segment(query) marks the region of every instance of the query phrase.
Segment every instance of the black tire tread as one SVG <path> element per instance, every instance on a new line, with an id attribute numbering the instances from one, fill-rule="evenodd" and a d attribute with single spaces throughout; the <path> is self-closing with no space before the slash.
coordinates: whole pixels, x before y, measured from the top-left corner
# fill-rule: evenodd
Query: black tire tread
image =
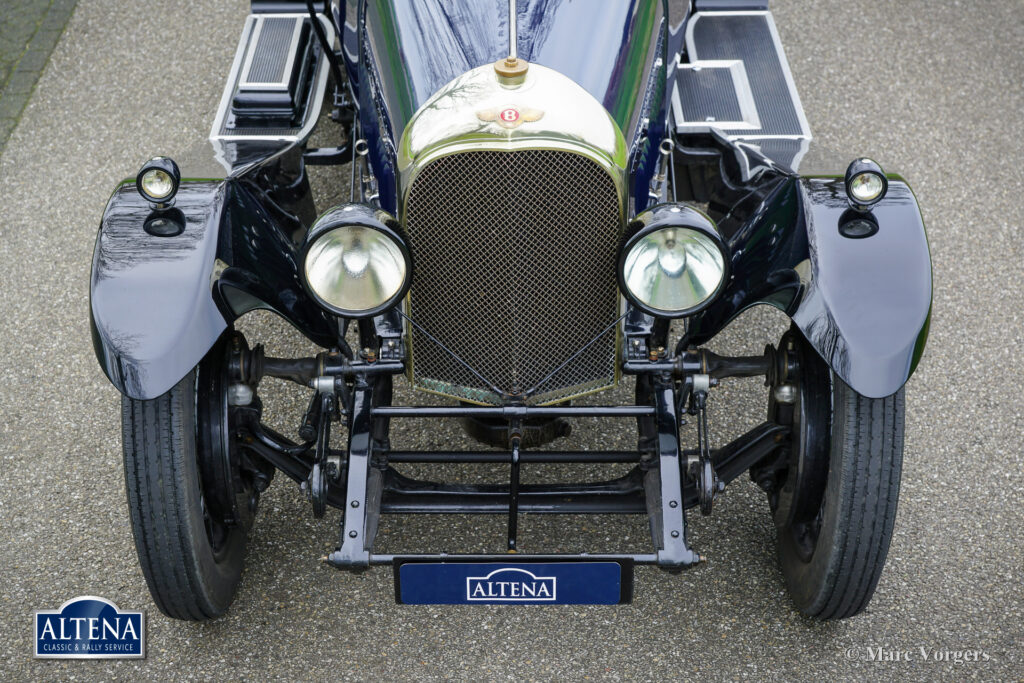
<path id="1" fill-rule="evenodd" d="M 819 598 L 804 610 L 809 616 L 825 620 L 848 618 L 864 610 L 874 593 L 887 557 L 897 511 L 904 433 L 904 393 L 902 389 L 892 396 L 876 399 L 863 397 L 835 378 L 833 442 L 833 465 L 841 465 L 836 482 L 839 495 L 834 495 L 832 472 L 826 504 L 836 505 L 834 533 L 827 537 L 823 532 L 814 554 L 825 552 L 831 559 Z"/>
<path id="2" fill-rule="evenodd" d="M 154 601 L 159 609 L 169 617 L 186 620 L 207 620 L 222 615 L 233 597 L 238 578 L 229 582 L 229 595 L 224 596 L 223 586 L 213 586 L 207 577 L 203 577 L 201 558 L 196 557 L 196 541 L 188 518 L 198 487 L 192 492 L 188 487 L 195 479 L 195 460 L 194 419 L 189 402 L 194 401 L 190 387 L 195 377 L 191 374 L 166 394 L 155 399 L 143 401 L 125 397 L 122 402 L 124 461 L 127 498 L 135 544 L 143 574 Z"/>

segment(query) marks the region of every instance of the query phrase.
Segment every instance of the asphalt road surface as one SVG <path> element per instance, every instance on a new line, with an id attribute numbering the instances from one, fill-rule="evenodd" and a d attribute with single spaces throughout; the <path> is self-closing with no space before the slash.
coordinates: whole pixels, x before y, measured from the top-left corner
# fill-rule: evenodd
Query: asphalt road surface
<path id="1" fill-rule="evenodd" d="M 51 52 L 60 38 L 64 27 L 73 11 L 76 0 L 0 0 L 0 154 L 2 154 L 8 136 L 16 125 L 21 112 L 33 93 L 33 88 L 46 66 Z"/>
<path id="2" fill-rule="evenodd" d="M 692 515 L 693 545 L 710 559 L 706 565 L 679 575 L 639 568 L 633 605 L 617 607 L 485 608 L 395 606 L 389 568 L 349 576 L 321 565 L 318 558 L 336 543 L 338 513 L 316 522 L 298 489 L 281 476 L 265 496 L 238 600 L 226 618 L 204 625 L 168 621 L 151 604 L 136 560 L 124 502 L 117 395 L 97 368 L 88 333 L 88 275 L 95 231 L 110 190 L 151 154 L 180 152 L 207 135 L 246 10 L 246 2 L 174 3 L 101 2 L 81 0 L 0 161 L 0 679 L 312 678 L 317 679 L 835 679 L 1024 679 L 1024 521 L 1022 307 L 1022 165 L 1024 7 L 1019 0 L 985 2 L 773 1 L 775 15 L 814 134 L 828 148 L 873 156 L 910 179 L 926 216 L 934 264 L 934 317 L 926 357 L 908 388 L 907 442 L 900 510 L 887 567 L 867 613 L 842 623 L 818 624 L 799 617 L 788 600 L 775 562 L 773 530 L 762 495 L 744 478 L 731 486 L 710 519 Z M 140 661 L 41 661 L 32 659 L 32 614 L 83 594 L 101 595 L 126 608 L 147 611 L 149 657 Z M 561 550 L 644 548 L 644 519 L 526 518 L 522 522 L 523 548 Z M 384 518 L 381 541 L 386 549 L 500 549 L 503 518 Z M 712 396 L 712 437 L 723 440 L 762 419 L 765 395 L 756 379 L 730 383 Z M 757 352 L 785 329 L 785 319 L 767 309 L 746 314 L 712 347 L 719 352 Z M 632 442 L 628 423 L 579 422 L 567 448 L 615 448 Z M 241 326 L 274 353 L 302 352 L 307 346 L 283 324 L 255 315 Z M 400 448 L 458 445 L 457 425 L 406 425 L 394 438 Z M 270 398 L 271 419 L 292 430 L 305 403 L 300 389 Z M 910 652 L 907 662 L 870 662 L 875 649 Z M 321 188 L 342 182 L 336 170 L 317 170 Z M 503 471 L 466 472 L 465 467 L 447 474 L 496 479 Z M 564 470 L 528 468 L 526 477 L 564 475 Z M 320 189 L 323 203 L 339 195 Z"/>

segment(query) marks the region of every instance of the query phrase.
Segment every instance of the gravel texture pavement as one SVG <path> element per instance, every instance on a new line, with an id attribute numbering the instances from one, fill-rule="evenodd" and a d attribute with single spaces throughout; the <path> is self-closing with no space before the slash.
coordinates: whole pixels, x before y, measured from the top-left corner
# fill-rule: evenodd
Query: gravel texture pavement
<path id="1" fill-rule="evenodd" d="M 168 621 L 152 605 L 136 560 L 124 502 L 117 396 L 93 358 L 88 326 L 88 275 L 96 227 L 111 188 L 153 153 L 177 154 L 208 134 L 247 3 L 146 3 L 81 1 L 0 159 L 0 666 L 2 679 L 630 679 L 1024 679 L 1024 454 L 1022 267 L 1021 226 L 1024 7 L 1019 0 L 983 2 L 772 2 L 775 16 L 815 137 L 829 148 L 874 156 L 912 182 L 928 224 L 935 280 L 933 325 L 925 359 L 908 388 L 907 438 L 901 504 L 887 567 L 868 612 L 846 622 L 822 624 L 800 618 L 788 601 L 774 556 L 773 528 L 762 494 L 745 478 L 733 484 L 710 519 L 692 515 L 693 543 L 710 561 L 679 576 L 644 567 L 637 571 L 635 603 L 622 607 L 480 608 L 395 606 L 387 567 L 352 576 L 322 566 L 318 558 L 336 542 L 337 512 L 317 522 L 296 487 L 280 477 L 264 497 L 239 598 L 226 618 L 204 625 Z M 32 613 L 82 594 L 102 595 L 125 608 L 147 611 L 149 657 L 140 661 L 41 661 L 32 659 Z M 384 518 L 381 541 L 386 549 L 486 550 L 501 547 L 503 518 Z M 644 519 L 523 518 L 523 548 L 562 550 L 644 548 L 647 542 Z M 765 391 L 757 380 L 739 380 L 718 389 L 712 398 L 712 437 L 723 441 L 763 418 Z M 748 312 L 712 346 L 720 353 L 756 353 L 787 327 L 782 315 L 767 309 Z M 566 448 L 627 448 L 632 440 L 628 423 L 580 421 Z M 240 326 L 274 353 L 301 353 L 309 347 L 287 325 L 258 314 Z M 397 448 L 440 447 L 461 442 L 459 427 L 408 424 L 394 435 Z M 283 390 L 267 398 L 271 420 L 292 431 L 305 404 L 302 391 Z M 316 169 L 319 198 L 326 205 L 343 177 L 337 170 Z M 909 662 L 870 662 L 869 649 L 910 651 Z M 503 473 L 457 468 L 451 474 L 488 479 Z M 565 469 L 528 468 L 526 477 L 564 475 Z M 626 385 L 601 401 L 630 395 Z"/>

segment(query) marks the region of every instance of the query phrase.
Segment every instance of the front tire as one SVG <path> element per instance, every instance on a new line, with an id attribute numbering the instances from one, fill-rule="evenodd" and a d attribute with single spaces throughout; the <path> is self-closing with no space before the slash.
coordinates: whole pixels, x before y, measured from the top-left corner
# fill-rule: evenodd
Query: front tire
<path id="1" fill-rule="evenodd" d="M 132 528 L 141 568 L 154 601 L 163 614 L 176 619 L 202 621 L 222 615 L 233 601 L 242 572 L 252 515 L 248 498 L 243 490 L 239 496 L 221 478 L 213 475 L 225 461 L 230 435 L 222 384 L 223 346 L 218 344 L 204 361 L 164 395 L 152 400 L 122 399 L 122 420 L 126 488 Z M 225 513 L 228 498 L 232 513 Z"/>
<path id="2" fill-rule="evenodd" d="M 798 401 L 792 408 L 793 444 L 788 467 L 771 501 L 777 529 L 779 562 L 791 597 L 802 614 L 822 620 L 848 618 L 861 612 L 872 598 L 886 560 L 897 509 L 904 439 L 904 389 L 890 396 L 874 399 L 859 394 L 831 372 L 798 333 L 788 334 L 799 356 L 800 370 Z M 769 410 L 779 417 L 781 407 L 772 402 Z"/>

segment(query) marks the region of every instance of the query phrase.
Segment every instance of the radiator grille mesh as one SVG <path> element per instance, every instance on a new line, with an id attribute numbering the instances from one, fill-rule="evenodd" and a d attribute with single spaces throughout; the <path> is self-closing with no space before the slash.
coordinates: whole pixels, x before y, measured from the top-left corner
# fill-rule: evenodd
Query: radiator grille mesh
<path id="1" fill-rule="evenodd" d="M 403 217 L 415 260 L 410 305 L 414 386 L 479 403 L 500 404 L 517 395 L 530 404 L 552 403 L 614 384 L 615 378 L 616 321 L 618 301 L 616 263 L 620 229 L 618 195 L 612 178 L 596 163 L 580 155 L 564 151 L 530 150 L 522 151 L 473 151 L 437 158 L 418 173 L 408 194 Z M 452 357 L 449 350 L 477 372 L 473 373 Z"/>

